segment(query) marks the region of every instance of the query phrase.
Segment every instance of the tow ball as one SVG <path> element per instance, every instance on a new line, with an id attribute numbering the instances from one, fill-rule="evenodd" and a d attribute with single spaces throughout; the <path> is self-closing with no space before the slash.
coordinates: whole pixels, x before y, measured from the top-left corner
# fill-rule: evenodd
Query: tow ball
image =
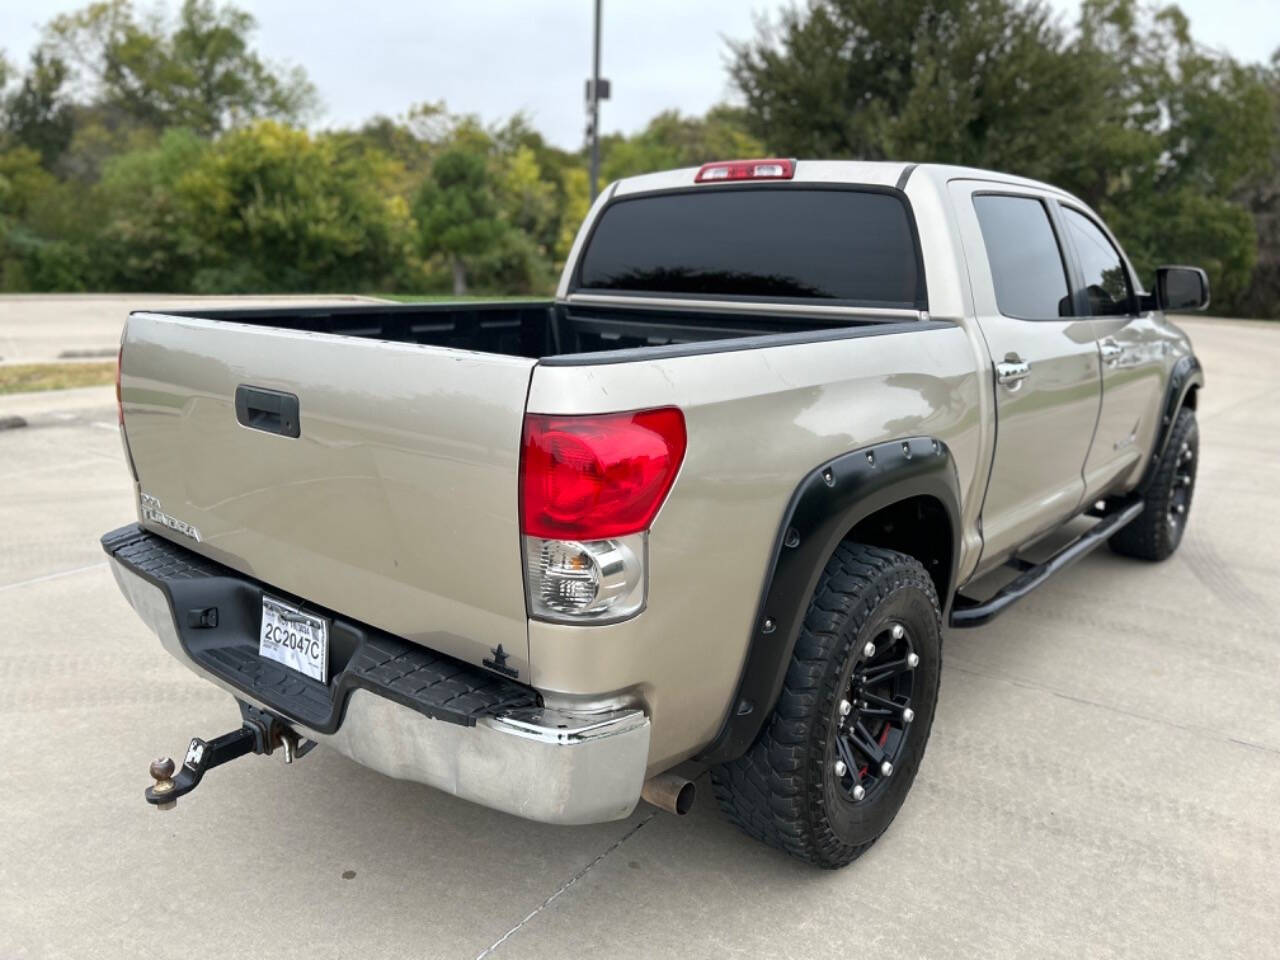
<path id="1" fill-rule="evenodd" d="M 240 703 L 244 723 L 240 728 L 207 741 L 197 737 L 191 740 L 181 768 L 177 769 L 173 760 L 167 756 L 159 758 L 150 763 L 149 772 L 155 784 L 146 788 L 144 795 L 147 802 L 161 810 L 173 810 L 178 799 L 196 789 L 207 771 L 248 754 L 271 755 L 277 748 L 282 751 L 285 764 L 308 753 L 315 745 L 314 741 L 304 740 L 281 719 L 251 706 Z"/>

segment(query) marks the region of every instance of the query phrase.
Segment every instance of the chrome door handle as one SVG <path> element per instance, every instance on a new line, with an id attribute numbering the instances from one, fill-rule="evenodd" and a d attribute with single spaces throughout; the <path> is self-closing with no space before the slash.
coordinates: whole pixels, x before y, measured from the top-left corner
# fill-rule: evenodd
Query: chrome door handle
<path id="1" fill-rule="evenodd" d="M 996 369 L 997 379 L 1000 384 L 1012 390 L 1017 389 L 1021 382 L 1030 376 L 1030 364 L 1019 357 L 1014 352 L 1006 355 L 1004 361 L 996 363 Z"/>
<path id="2" fill-rule="evenodd" d="M 1103 361 L 1108 365 L 1113 366 L 1117 364 L 1125 352 L 1125 348 L 1112 337 L 1105 337 L 1100 344 L 1100 350 Z"/>

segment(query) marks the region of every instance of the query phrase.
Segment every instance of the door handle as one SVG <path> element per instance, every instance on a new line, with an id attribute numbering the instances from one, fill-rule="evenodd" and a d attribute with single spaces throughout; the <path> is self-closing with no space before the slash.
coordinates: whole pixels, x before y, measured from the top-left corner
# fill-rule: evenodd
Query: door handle
<path id="1" fill-rule="evenodd" d="M 299 404 L 297 396 L 289 393 L 244 385 L 239 385 L 235 392 L 235 410 L 238 423 L 250 428 L 293 438 L 300 437 Z"/>
<path id="2" fill-rule="evenodd" d="M 1029 363 L 1023 360 L 1015 353 L 1008 353 L 1002 362 L 996 364 L 997 381 L 1003 386 L 1011 390 L 1017 390 L 1021 382 L 1029 377 L 1031 372 Z"/>
<path id="3" fill-rule="evenodd" d="M 1100 343 L 1100 350 L 1103 361 L 1108 365 L 1113 366 L 1117 365 L 1119 361 L 1125 353 L 1125 348 L 1112 337 L 1106 337 Z"/>

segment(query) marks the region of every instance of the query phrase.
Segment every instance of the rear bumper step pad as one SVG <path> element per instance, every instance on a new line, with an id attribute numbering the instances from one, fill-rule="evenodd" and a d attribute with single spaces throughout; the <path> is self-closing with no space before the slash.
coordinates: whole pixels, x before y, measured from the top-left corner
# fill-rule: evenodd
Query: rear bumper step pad
<path id="1" fill-rule="evenodd" d="M 363 688 L 431 718 L 473 727 L 478 718 L 539 705 L 538 694 L 523 685 L 320 608 L 240 574 L 132 523 L 101 537 L 105 552 L 124 568 L 160 588 L 167 598 L 182 648 L 195 664 L 285 717 L 319 733 L 333 733 L 340 727 L 351 691 Z M 326 685 L 258 655 L 258 634 L 263 593 L 330 619 L 330 678 Z"/>

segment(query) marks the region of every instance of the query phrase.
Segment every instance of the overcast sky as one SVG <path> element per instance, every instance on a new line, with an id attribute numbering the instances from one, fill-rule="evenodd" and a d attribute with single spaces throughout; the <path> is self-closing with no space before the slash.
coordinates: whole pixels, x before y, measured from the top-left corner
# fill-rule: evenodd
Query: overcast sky
<path id="1" fill-rule="evenodd" d="M 363 0 L 239 0 L 260 22 L 256 45 L 269 59 L 303 66 L 318 88 L 324 105 L 321 125 L 352 125 L 376 113 L 397 115 L 416 102 L 444 99 L 454 112 L 473 112 L 492 122 L 522 109 L 553 143 L 571 148 L 581 145 L 583 125 L 583 83 L 591 68 L 591 0 Z M 612 81 L 614 99 L 602 106 L 602 129 L 634 132 L 661 109 L 698 113 L 732 94 L 724 67 L 725 37 L 739 39 L 753 35 L 753 16 L 778 10 L 782 4 L 760 0 L 604 0 L 603 75 Z M 1196 37 L 1246 60 L 1267 60 L 1280 41 L 1279 0 L 1182 0 Z M 88 0 L 0 0 L 0 46 L 13 61 L 24 62 L 39 34 L 38 26 L 57 13 L 81 8 Z M 1065 16 L 1074 17 L 1080 0 L 1050 0 Z"/>

